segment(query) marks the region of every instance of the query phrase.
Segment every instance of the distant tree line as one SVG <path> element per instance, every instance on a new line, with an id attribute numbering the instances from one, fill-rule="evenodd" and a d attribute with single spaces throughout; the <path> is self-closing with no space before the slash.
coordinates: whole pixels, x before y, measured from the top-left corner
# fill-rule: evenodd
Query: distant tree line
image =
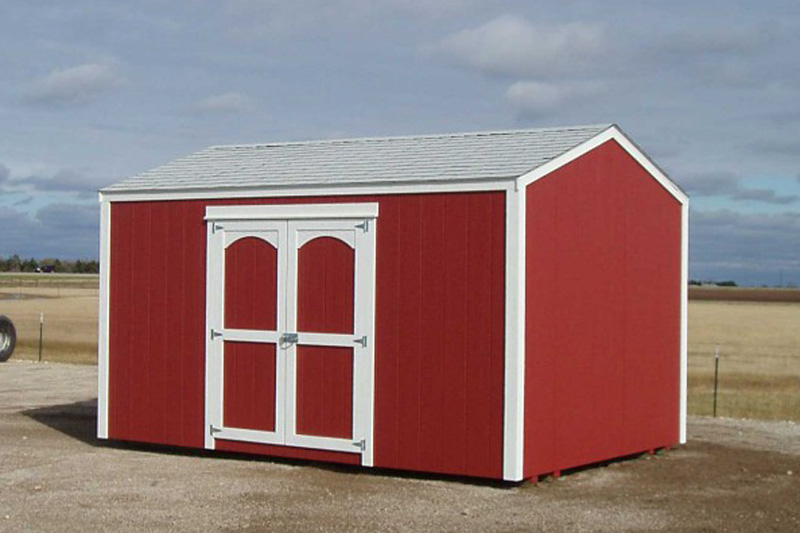
<path id="1" fill-rule="evenodd" d="M 722 281 L 708 281 L 690 280 L 689 283 L 690 286 L 711 285 L 722 287 L 736 287 L 738 286 L 736 282 L 732 280 Z"/>
<path id="2" fill-rule="evenodd" d="M 31 272 L 83 273 L 92 274 L 99 273 L 99 262 L 96 260 L 64 260 L 45 258 L 47 259 L 38 260 L 33 258 L 23 259 L 15 254 L 8 258 L 0 257 L 0 272 Z"/>

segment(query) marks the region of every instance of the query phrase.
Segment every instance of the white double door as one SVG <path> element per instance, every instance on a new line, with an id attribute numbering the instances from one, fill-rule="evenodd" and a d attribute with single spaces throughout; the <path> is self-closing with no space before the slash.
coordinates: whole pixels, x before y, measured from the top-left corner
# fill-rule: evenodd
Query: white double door
<path id="1" fill-rule="evenodd" d="M 375 218 L 366 203 L 335 206 L 207 207 L 208 240 L 207 311 L 206 447 L 213 448 L 217 439 L 361 453 L 363 464 L 372 464 L 372 440 L 374 371 L 373 354 L 375 255 Z M 330 212 L 336 218 L 315 218 Z"/>

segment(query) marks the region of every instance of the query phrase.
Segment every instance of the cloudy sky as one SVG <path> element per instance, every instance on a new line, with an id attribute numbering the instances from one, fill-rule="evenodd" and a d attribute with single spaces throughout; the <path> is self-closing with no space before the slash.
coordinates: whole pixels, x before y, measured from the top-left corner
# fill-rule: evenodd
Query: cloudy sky
<path id="1" fill-rule="evenodd" d="M 213 144 L 504 129 L 613 122 L 621 125 L 692 197 L 691 278 L 735 279 L 750 284 L 800 283 L 800 4 L 795 0 L 736 0 L 671 3 L 656 1 L 307 0 L 183 1 L 179 2 L 88 0 L 57 1 L 4 0 L 0 12 L 0 256 L 96 258 L 98 254 L 97 188 Z"/>

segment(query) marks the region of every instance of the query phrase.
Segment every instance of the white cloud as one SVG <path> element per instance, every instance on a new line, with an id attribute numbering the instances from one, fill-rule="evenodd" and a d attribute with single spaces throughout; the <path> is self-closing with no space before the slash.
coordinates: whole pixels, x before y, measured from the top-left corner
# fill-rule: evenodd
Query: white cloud
<path id="1" fill-rule="evenodd" d="M 69 68 L 53 70 L 50 74 L 36 81 L 26 95 L 26 100 L 34 104 L 58 107 L 88 103 L 96 99 L 106 92 L 119 86 L 122 80 L 111 63 L 89 63 Z"/>
<path id="2" fill-rule="evenodd" d="M 701 29 L 686 29 L 674 34 L 669 35 L 661 39 L 655 49 L 660 53 L 695 56 L 701 54 L 726 55 L 738 55 L 749 54 L 763 48 L 771 43 L 775 37 L 767 30 L 759 27 L 725 27 L 711 28 L 704 25 Z"/>
<path id="3" fill-rule="evenodd" d="M 772 189 L 760 188 L 747 188 L 742 185 L 740 177 L 730 172 L 707 172 L 699 174 L 689 174 L 685 176 L 684 184 L 691 196 L 698 197 L 725 197 L 737 201 L 753 201 L 776 205 L 787 205 L 797 203 L 800 198 L 794 194 L 784 195 Z"/>
<path id="4" fill-rule="evenodd" d="M 692 277 L 696 279 L 715 279 L 733 278 L 742 283 L 762 283 L 766 280 L 776 279 L 778 271 L 784 270 L 793 275 L 800 275 L 800 264 L 796 252 L 800 244 L 800 215 L 796 212 L 786 212 L 770 214 L 747 214 L 726 209 L 708 210 L 693 210 L 690 217 L 691 223 L 690 254 Z"/>
<path id="5" fill-rule="evenodd" d="M 476 28 L 462 30 L 447 37 L 434 47 L 462 63 L 486 72 L 518 77 L 541 78 L 559 74 L 572 73 L 592 66 L 593 62 L 604 53 L 608 45 L 602 27 L 596 24 L 570 23 L 559 25 L 536 25 L 521 17 L 510 15 L 504 15 Z"/>
<path id="6" fill-rule="evenodd" d="M 33 213 L 29 214 L 13 208 L 0 205 L 0 226 L 15 229 L 6 234 L 0 244 L 0 256 L 9 256 L 16 253 L 23 257 L 96 258 L 98 251 L 99 205 L 96 201 L 84 204 L 74 203 L 57 203 L 44 206 Z"/>
<path id="7" fill-rule="evenodd" d="M 592 98 L 598 95 L 603 89 L 602 84 L 594 82 L 565 82 L 557 83 L 534 81 L 520 81 L 512 84 L 508 89 L 506 95 L 509 101 L 524 114 L 531 116 L 541 116 L 553 113 L 569 103 Z"/>
<path id="8" fill-rule="evenodd" d="M 10 170 L 0 162 L 0 193 L 22 193 L 39 192 L 62 193 L 74 195 L 80 198 L 85 197 L 93 197 L 100 188 L 110 183 L 113 179 L 106 176 L 97 176 L 69 169 L 62 169 L 52 172 L 41 171 L 29 174 L 21 178 L 12 177 Z"/>
<path id="9" fill-rule="evenodd" d="M 398 25 L 411 29 L 417 21 L 437 21 L 456 14 L 468 11 L 481 0 L 306 0 L 300 2 L 288 2 L 276 0 L 231 0 L 221 3 L 224 23 L 235 40 L 273 38 L 277 36 L 312 34 L 318 35 L 363 33 L 376 29 L 383 24 Z"/>
<path id="10" fill-rule="evenodd" d="M 753 201 L 758 201 L 771 204 L 783 205 L 794 204 L 798 202 L 798 195 L 780 195 L 775 190 L 760 188 L 756 188 L 754 189 L 742 189 L 731 196 L 732 199 L 740 201 L 750 200 Z"/>
<path id="11" fill-rule="evenodd" d="M 713 171 L 715 172 L 707 172 L 691 174 L 687 174 L 683 176 L 682 184 L 686 187 L 690 195 L 699 197 L 712 196 L 729 196 L 741 190 L 741 179 L 739 176 L 729 172 Z"/>
<path id="12" fill-rule="evenodd" d="M 206 113 L 236 113 L 246 111 L 253 106 L 253 100 L 246 96 L 236 92 L 229 92 L 224 94 L 212 96 L 204 99 L 195 106 L 195 110 Z"/>

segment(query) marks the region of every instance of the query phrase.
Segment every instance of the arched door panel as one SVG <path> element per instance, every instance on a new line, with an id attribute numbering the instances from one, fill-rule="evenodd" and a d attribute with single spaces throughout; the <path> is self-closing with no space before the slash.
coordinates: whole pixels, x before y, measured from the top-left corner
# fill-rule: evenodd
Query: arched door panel
<path id="1" fill-rule="evenodd" d="M 354 330 L 354 298 L 355 250 L 336 237 L 321 236 L 304 243 L 297 252 L 297 331 L 324 333 L 352 334 Z"/>
<path id="2" fill-rule="evenodd" d="M 278 250 L 272 243 L 257 237 L 250 236 L 235 240 L 225 251 L 225 329 L 267 330 L 277 331 L 278 297 Z"/>

